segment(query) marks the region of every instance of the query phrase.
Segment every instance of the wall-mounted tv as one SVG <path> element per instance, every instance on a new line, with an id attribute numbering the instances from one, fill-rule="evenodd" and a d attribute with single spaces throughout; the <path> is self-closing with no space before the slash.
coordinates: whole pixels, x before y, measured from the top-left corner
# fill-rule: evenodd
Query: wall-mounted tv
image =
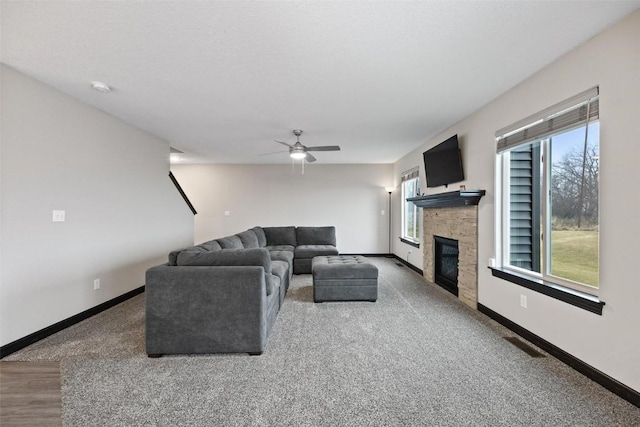
<path id="1" fill-rule="evenodd" d="M 427 184 L 427 187 L 431 188 L 443 185 L 446 187 L 449 184 L 459 182 L 464 180 L 461 151 L 458 142 L 458 136 L 457 134 L 423 153 Z"/>

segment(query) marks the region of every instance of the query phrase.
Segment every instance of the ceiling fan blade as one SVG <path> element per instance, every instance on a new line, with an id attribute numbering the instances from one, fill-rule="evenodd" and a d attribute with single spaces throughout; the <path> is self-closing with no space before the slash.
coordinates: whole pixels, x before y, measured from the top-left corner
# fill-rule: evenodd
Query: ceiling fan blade
<path id="1" fill-rule="evenodd" d="M 281 151 L 271 152 L 258 155 L 260 156 L 264 156 L 277 154 L 286 153 L 289 151 L 287 150 L 283 150 L 285 151 Z"/>
<path id="2" fill-rule="evenodd" d="M 288 147 L 293 147 L 293 146 L 287 143 L 281 141 L 275 140 L 274 141 L 276 142 L 284 145 Z"/>
<path id="3" fill-rule="evenodd" d="M 315 162 L 317 160 L 314 156 L 307 152 L 305 158 L 306 161 L 310 163 L 313 162 Z"/>
<path id="4" fill-rule="evenodd" d="M 341 150 L 339 146 L 316 146 L 314 147 L 306 147 L 306 150 L 309 151 L 339 151 Z"/>

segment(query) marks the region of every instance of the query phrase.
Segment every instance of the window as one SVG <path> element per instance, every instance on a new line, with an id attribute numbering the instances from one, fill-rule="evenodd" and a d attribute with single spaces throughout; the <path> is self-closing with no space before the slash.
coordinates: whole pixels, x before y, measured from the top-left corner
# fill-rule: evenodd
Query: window
<path id="1" fill-rule="evenodd" d="M 599 112 L 598 89 L 595 88 L 497 133 L 499 171 L 497 175 L 502 189 L 500 210 L 501 234 L 496 252 L 500 255 L 501 267 L 535 278 L 592 295 L 597 295 L 599 286 Z"/>
<path id="2" fill-rule="evenodd" d="M 415 197 L 419 195 L 419 170 L 417 168 L 402 174 L 402 198 L 403 202 L 402 219 L 402 238 L 411 242 L 418 243 L 419 239 L 419 214 L 418 207 L 412 202 L 406 202 L 407 198 Z"/>

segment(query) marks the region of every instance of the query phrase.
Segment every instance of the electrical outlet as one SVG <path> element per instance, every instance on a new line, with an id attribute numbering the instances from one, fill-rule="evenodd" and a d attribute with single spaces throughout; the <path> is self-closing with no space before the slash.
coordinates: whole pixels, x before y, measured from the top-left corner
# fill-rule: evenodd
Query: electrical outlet
<path id="1" fill-rule="evenodd" d="M 520 296 L 520 306 L 524 308 L 527 308 L 527 296 L 522 294 Z"/>
<path id="2" fill-rule="evenodd" d="M 381 210 L 381 215 L 384 216 L 385 214 L 385 210 Z"/>
<path id="3" fill-rule="evenodd" d="M 225 217 L 229 217 L 230 215 L 230 211 L 226 210 L 228 211 L 224 211 L 224 215 Z"/>
<path id="4" fill-rule="evenodd" d="M 65 222 L 65 211 L 63 210 L 53 210 L 52 213 L 52 218 L 53 222 Z"/>
<path id="5" fill-rule="evenodd" d="M 93 283 L 93 287 L 95 291 L 96 290 L 100 289 L 101 283 L 100 284 L 100 279 L 95 279 Z"/>

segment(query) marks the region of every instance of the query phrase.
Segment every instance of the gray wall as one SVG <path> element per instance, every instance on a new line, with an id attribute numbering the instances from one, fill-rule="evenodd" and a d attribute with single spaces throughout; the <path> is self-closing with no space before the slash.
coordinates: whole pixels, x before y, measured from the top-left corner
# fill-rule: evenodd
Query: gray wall
<path id="1" fill-rule="evenodd" d="M 77 101 L 9 67 L 1 66 L 1 136 L 0 343 L 4 345 L 127 292 L 144 284 L 144 272 L 148 266 L 163 262 L 171 249 L 190 244 L 193 238 L 193 217 L 167 176 L 169 169 L 169 144 L 102 112 Z M 52 210 L 66 210 L 66 222 L 52 223 Z M 93 291 L 93 280 L 101 278 L 101 289 Z"/>
<path id="2" fill-rule="evenodd" d="M 486 189 L 488 194 L 479 203 L 479 302 L 635 390 L 640 390 L 640 336 L 638 332 L 640 291 L 640 222 L 637 218 L 640 205 L 635 194 L 638 177 L 640 150 L 640 10 L 633 14 L 545 68 L 475 113 L 429 141 L 394 165 L 394 178 L 397 186 L 402 171 L 420 164 L 423 183 L 422 152 L 456 133 L 462 138 L 464 162 L 467 189 Z M 596 85 L 600 85 L 600 163 L 601 167 L 600 268 L 600 298 L 606 302 L 603 315 L 599 316 L 492 276 L 488 268 L 488 260 L 495 256 L 495 142 L 495 131 Z M 394 250 L 402 256 L 407 250 L 407 246 L 397 242 Z M 528 297 L 528 309 L 520 308 L 520 294 Z M 422 269 L 422 253 L 420 251 L 412 261 Z M 429 189 L 428 194 L 445 191 L 441 189 Z M 394 224 L 394 233 L 399 234 L 399 222 Z M 393 209 L 400 211 L 398 199 Z"/>
<path id="3" fill-rule="evenodd" d="M 336 226 L 338 249 L 344 253 L 388 253 L 388 194 L 384 189 L 391 181 L 392 165 L 332 165 L 312 164 L 306 166 L 304 175 L 299 173 L 299 164 L 294 174 L 290 164 L 274 165 L 174 165 L 172 170 L 198 212 L 195 224 L 195 239 L 196 243 L 233 234 L 255 226 L 277 226 L 284 225 L 311 226 L 332 225 Z M 224 216 L 224 211 L 229 211 L 230 216 Z"/>

